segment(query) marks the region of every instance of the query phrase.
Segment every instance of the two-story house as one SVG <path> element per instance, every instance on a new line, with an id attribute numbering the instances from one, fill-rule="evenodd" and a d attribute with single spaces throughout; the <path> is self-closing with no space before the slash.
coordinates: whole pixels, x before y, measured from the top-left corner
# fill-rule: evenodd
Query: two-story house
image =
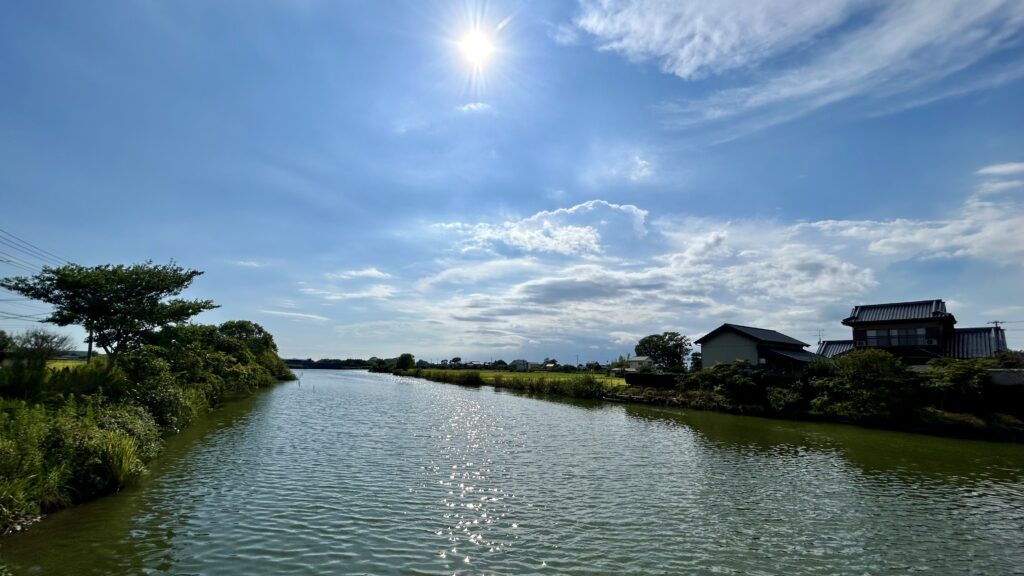
<path id="1" fill-rule="evenodd" d="M 841 322 L 852 329 L 852 340 L 836 340 L 820 342 L 818 354 L 831 358 L 862 348 L 877 348 L 886 350 L 901 358 L 907 365 L 923 365 L 930 359 L 943 357 L 962 358 L 977 358 L 992 357 L 996 352 L 1007 349 L 1004 331 L 1000 327 L 964 328 L 954 328 L 956 320 L 953 314 L 948 312 L 944 300 L 929 300 L 855 306 L 847 318 Z"/>

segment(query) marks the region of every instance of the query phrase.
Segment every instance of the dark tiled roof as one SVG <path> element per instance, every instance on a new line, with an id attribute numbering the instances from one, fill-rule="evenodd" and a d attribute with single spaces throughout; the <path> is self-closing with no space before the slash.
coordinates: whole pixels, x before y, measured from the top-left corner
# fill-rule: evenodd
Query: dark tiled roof
<path id="1" fill-rule="evenodd" d="M 818 355 L 805 350 L 780 349 L 778 348 L 768 348 L 767 350 L 772 353 L 776 354 L 801 362 L 808 363 L 816 359 L 820 359 Z"/>
<path id="2" fill-rule="evenodd" d="M 944 355 L 956 358 L 985 358 L 993 356 L 996 352 L 1007 349 L 1004 330 L 996 327 L 983 327 L 981 328 L 968 328 L 954 329 L 950 338 L 948 339 Z"/>
<path id="3" fill-rule="evenodd" d="M 726 323 L 694 342 L 698 343 L 702 343 L 713 335 L 718 333 L 723 330 L 730 329 L 741 333 L 762 343 L 771 343 L 795 345 L 803 347 L 809 345 L 805 343 L 785 335 L 773 330 L 738 325 Z"/>
<path id="4" fill-rule="evenodd" d="M 846 325 L 851 325 L 855 323 L 918 320 L 944 318 L 950 318 L 955 322 L 953 315 L 947 312 L 944 301 L 940 299 L 919 301 L 855 306 L 851 312 L 850 316 L 841 322 Z"/>
<path id="5" fill-rule="evenodd" d="M 831 358 L 850 352 L 854 349 L 854 344 L 853 340 L 835 340 L 831 341 L 824 341 L 820 343 L 817 352 L 818 355 Z"/>

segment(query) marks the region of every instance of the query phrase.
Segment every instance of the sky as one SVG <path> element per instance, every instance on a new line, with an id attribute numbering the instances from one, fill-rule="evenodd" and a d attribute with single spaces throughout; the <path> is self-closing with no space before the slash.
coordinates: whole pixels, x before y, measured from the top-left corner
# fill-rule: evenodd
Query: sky
<path id="1" fill-rule="evenodd" d="M 943 298 L 963 328 L 1004 320 L 1010 347 L 1024 349 L 1024 3 L 1017 0 L 835 0 L 382 2 L 209 0 L 56 2 L 42 0 L 6 4 L 0 28 L 0 229 L 61 259 L 87 265 L 170 260 L 205 272 L 185 294 L 221 305 L 196 321 L 254 320 L 273 332 L 283 357 L 362 358 L 412 352 L 417 358 L 609 360 L 630 352 L 643 335 L 671 330 L 696 338 L 725 322 L 775 329 L 805 342 L 851 337 L 840 321 L 858 304 Z M 46 307 L 0 294 L 0 330 L 27 329 Z M 22 274 L 53 261 L 0 242 L 0 275 Z"/>

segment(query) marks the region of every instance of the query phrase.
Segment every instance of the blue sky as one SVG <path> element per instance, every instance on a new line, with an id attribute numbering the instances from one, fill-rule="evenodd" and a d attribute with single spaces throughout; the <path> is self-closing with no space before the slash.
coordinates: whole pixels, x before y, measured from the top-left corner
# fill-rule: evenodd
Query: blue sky
<path id="1" fill-rule="evenodd" d="M 608 360 L 629 351 L 642 335 L 673 329 L 696 338 L 725 321 L 777 329 L 806 342 L 849 336 L 839 322 L 855 304 L 943 297 L 964 327 L 993 320 L 1024 321 L 1024 4 L 1014 0 L 695 2 L 327 2 L 283 2 L 25 2 L 8 5 L 0 22 L 0 228 L 83 265 L 173 260 L 205 271 L 189 293 L 222 304 L 199 320 L 254 319 L 274 332 L 283 355 L 309 357 L 391 356 L 407 351 L 423 358 Z M 480 67 L 468 62 L 459 43 L 474 28 L 487 36 L 495 50 Z M 1024 323 L 1007 325 L 1011 347 L 1024 348 Z M 38 314 L 36 303 L 6 302 L 7 312 Z M 0 318 L 0 329 L 19 330 L 28 324 Z M 21 273 L 0 263 L 0 275 Z"/>

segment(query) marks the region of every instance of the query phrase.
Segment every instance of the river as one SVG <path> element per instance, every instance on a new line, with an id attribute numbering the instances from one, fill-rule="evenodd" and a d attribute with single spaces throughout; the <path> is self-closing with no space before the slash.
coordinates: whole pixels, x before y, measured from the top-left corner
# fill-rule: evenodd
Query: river
<path id="1" fill-rule="evenodd" d="M 216 411 L 198 425 L 173 438 L 144 481 L 133 489 L 52 515 L 27 532 L 0 540 L 0 558 L 11 574 L 506 574 L 681 573 L 704 574 L 899 574 L 918 570 L 944 574 L 1009 574 L 1024 571 L 1024 446 L 941 438 L 828 424 L 794 422 L 630 405 L 542 400 L 499 391 L 350 371 L 306 371 L 300 382 L 286 383 Z"/>

